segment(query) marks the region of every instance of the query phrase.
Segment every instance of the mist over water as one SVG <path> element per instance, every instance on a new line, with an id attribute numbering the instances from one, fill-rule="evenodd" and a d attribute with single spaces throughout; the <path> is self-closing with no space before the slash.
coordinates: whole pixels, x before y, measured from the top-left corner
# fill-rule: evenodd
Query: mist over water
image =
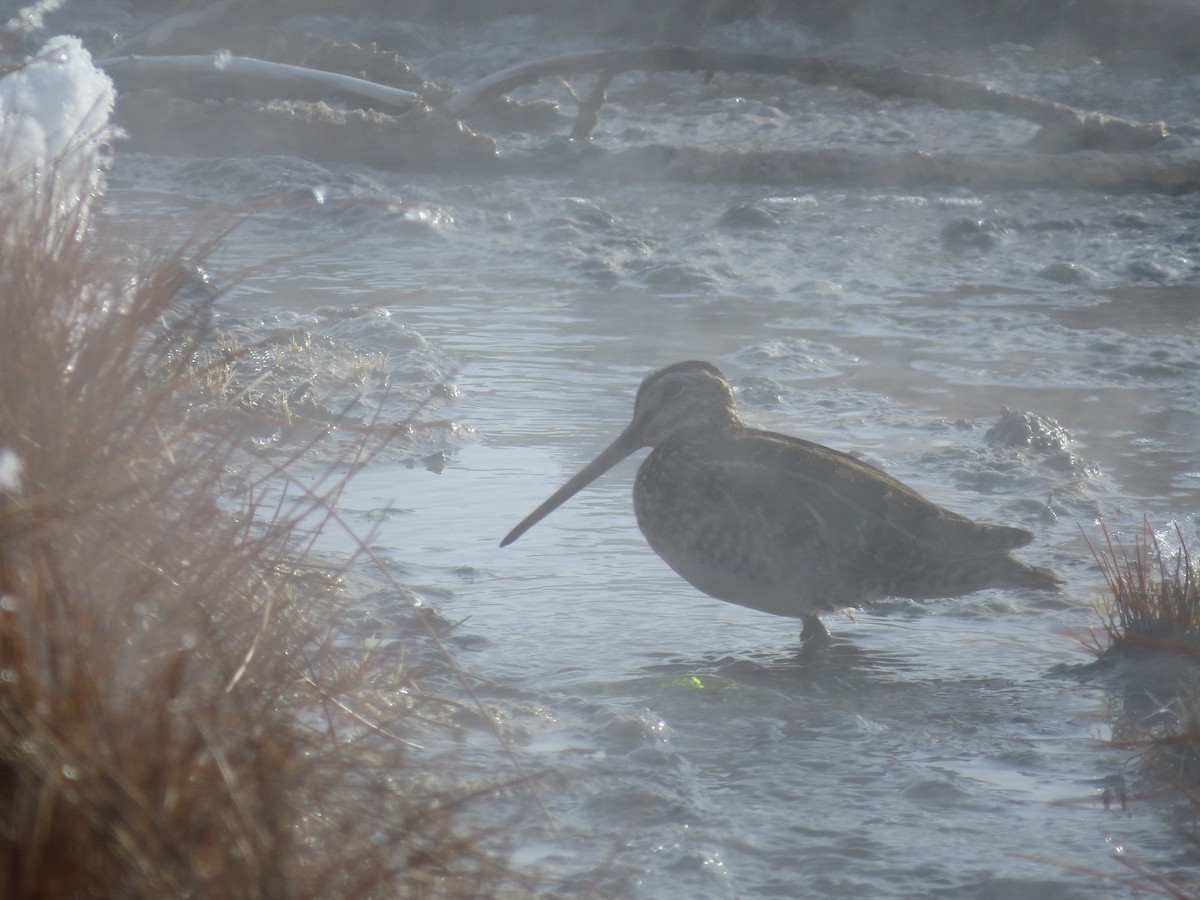
<path id="1" fill-rule="evenodd" d="M 519 89 L 518 100 L 560 104 L 519 128 L 478 120 L 511 170 L 404 170 L 327 156 L 215 154 L 213 135 L 195 137 L 204 153 L 158 153 L 154 139 L 132 135 L 109 176 L 108 215 L 135 240 L 186 232 L 192 214 L 217 207 L 259 206 L 211 262 L 214 274 L 251 272 L 217 303 L 217 326 L 251 344 L 297 339 L 286 378 L 327 386 L 358 365 L 365 399 L 396 419 L 435 391 L 411 445 L 364 468 L 352 482 L 343 507 L 414 592 L 459 626 L 448 642 L 493 716 L 438 752 L 481 775 L 511 772 L 497 729 L 536 784 L 549 816 L 532 808 L 515 827 L 516 862 L 562 878 L 601 868 L 587 886 L 609 897 L 1125 897 L 1116 845 L 1167 871 L 1188 871 L 1183 842 L 1162 819 L 1172 800 L 1148 790 L 1107 808 L 1100 795 L 1126 768 L 1127 754 L 1110 746 L 1114 686 L 1077 670 L 1092 658 L 1077 644 L 1102 581 L 1083 537 L 1097 538 L 1099 518 L 1130 537 L 1149 521 L 1196 536 L 1200 482 L 1200 222 L 1193 193 L 823 183 L 804 177 L 731 180 L 721 168 L 668 179 L 636 162 L 696 148 L 713 154 L 810 148 L 902 154 L 1018 153 L 1037 128 L 1020 120 L 758 75 L 618 74 L 588 151 L 565 142 L 575 110 L 555 83 Z M 657 367 L 687 358 L 712 360 L 731 378 L 745 420 L 857 454 L 958 513 L 1035 532 L 1020 558 L 1058 571 L 1068 582 L 1061 596 L 989 591 L 956 600 L 897 601 L 825 619 L 835 643 L 825 656 L 799 655 L 799 624 L 709 599 L 675 576 L 637 533 L 630 497 L 635 455 L 502 551 L 500 538 L 625 427 L 639 380 Z M 1100 57 L 1074 45 L 1032 46 L 1007 36 L 961 44 L 807 28 L 792 18 L 714 16 L 691 24 L 689 42 L 757 52 L 831 55 L 949 73 L 1064 103 L 1170 125 L 1177 135 L 1161 154 L 1195 154 L 1197 68 Z M 393 47 L 424 77 L 460 86 L 520 61 L 641 42 L 625 32 L 575 30 L 550 14 L 411 19 L 350 7 L 283 16 L 280 34 Z M 97 3 L 85 38 L 128 27 L 135 12 Z M 350 549 L 331 534 L 331 554 Z"/>

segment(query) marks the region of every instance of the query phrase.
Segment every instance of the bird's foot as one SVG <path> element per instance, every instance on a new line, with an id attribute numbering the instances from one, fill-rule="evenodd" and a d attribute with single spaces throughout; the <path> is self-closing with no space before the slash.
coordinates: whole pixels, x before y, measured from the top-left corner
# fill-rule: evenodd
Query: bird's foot
<path id="1" fill-rule="evenodd" d="M 802 617 L 803 626 L 801 634 L 802 647 L 807 651 L 816 650 L 828 647 L 832 642 L 830 633 L 819 617 L 814 614 L 809 614 Z"/>

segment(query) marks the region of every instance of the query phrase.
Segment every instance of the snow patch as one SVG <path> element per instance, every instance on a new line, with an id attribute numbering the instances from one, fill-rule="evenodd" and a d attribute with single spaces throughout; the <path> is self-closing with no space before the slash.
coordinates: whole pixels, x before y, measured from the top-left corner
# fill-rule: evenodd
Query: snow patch
<path id="1" fill-rule="evenodd" d="M 91 56 L 77 37 L 62 35 L 51 38 L 40 51 L 19 68 L 0 79 L 0 185 L 7 182 L 21 189 L 25 179 L 32 194 L 51 186 L 57 208 L 64 210 L 81 207 L 102 190 L 106 143 L 114 136 L 110 119 L 116 94 L 111 79 L 93 64 Z"/>

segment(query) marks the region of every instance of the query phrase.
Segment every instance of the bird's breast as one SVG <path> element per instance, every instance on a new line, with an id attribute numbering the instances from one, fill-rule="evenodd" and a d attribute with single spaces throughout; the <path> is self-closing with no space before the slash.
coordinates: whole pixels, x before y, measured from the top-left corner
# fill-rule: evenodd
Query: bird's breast
<path id="1" fill-rule="evenodd" d="M 806 560 L 801 540 L 789 534 L 787 526 L 737 488 L 737 468 L 707 453 L 703 441 L 670 441 L 655 449 L 641 465 L 635 482 L 634 503 L 638 524 L 650 545 L 679 575 L 703 592 L 720 599 L 780 615 L 802 616 L 820 604 L 820 599 L 808 591 L 806 586 L 823 580 L 818 565 Z"/>

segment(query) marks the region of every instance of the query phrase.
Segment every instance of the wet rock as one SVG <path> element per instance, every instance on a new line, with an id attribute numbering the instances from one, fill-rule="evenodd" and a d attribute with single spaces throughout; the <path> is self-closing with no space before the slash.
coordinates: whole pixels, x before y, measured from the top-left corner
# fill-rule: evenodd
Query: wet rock
<path id="1" fill-rule="evenodd" d="M 1009 410 L 1005 408 L 1002 412 L 1001 419 L 987 431 L 985 437 L 992 446 L 1002 446 L 1023 449 L 1030 449 L 1039 453 L 1061 453 L 1067 449 L 1071 440 L 1067 430 L 1053 420 L 1034 413 Z"/>
<path id="2" fill-rule="evenodd" d="M 1005 230 L 1002 226 L 988 220 L 963 218 L 949 223 L 942 228 L 941 239 L 944 247 L 948 250 L 955 252 L 967 250 L 989 250 L 994 247 Z"/>
<path id="3" fill-rule="evenodd" d="M 1067 429 L 1055 421 L 1032 412 L 1016 411 L 1005 408 L 1002 412 L 1000 420 L 986 432 L 985 438 L 992 447 L 1005 447 L 1028 452 L 1040 457 L 1053 468 L 1079 476 L 1095 474 L 1097 470 L 1094 464 L 1079 459 L 1071 449 L 1072 439 Z"/>
<path id="4" fill-rule="evenodd" d="M 741 204 L 732 207 L 725 211 L 717 221 L 718 227 L 733 229 L 747 229 L 751 230 L 775 228 L 782 224 L 779 215 L 754 204 Z"/>
<path id="5" fill-rule="evenodd" d="M 1174 273 L 1152 260 L 1144 259 L 1134 259 L 1126 268 L 1126 272 L 1132 279 L 1160 282 L 1166 282 L 1172 279 Z"/>
<path id="6" fill-rule="evenodd" d="M 1148 229 L 1153 227 L 1152 223 L 1141 213 L 1126 213 L 1113 217 L 1112 224 L 1116 228 L 1135 229 Z"/>
<path id="7" fill-rule="evenodd" d="M 928 806 L 936 809 L 944 806 L 970 802 L 970 794 L 948 780 L 937 778 L 925 778 L 915 780 L 904 787 L 899 794 L 905 800 L 924 806 Z"/>
<path id="8" fill-rule="evenodd" d="M 418 465 L 435 474 L 442 474 L 448 461 L 448 457 L 445 451 L 439 450 L 427 456 L 409 461 L 408 468 L 414 468 Z"/>
<path id="9" fill-rule="evenodd" d="M 591 201 L 579 198 L 571 198 L 567 204 L 568 215 L 576 222 L 590 227 L 594 229 L 606 229 L 612 227 L 617 221 L 615 216 Z"/>
<path id="10" fill-rule="evenodd" d="M 1073 284 L 1080 285 L 1094 283 L 1096 279 L 1096 273 L 1085 266 L 1073 263 L 1057 262 L 1046 266 L 1037 273 L 1040 278 L 1062 284 Z"/>
<path id="11" fill-rule="evenodd" d="M 666 262 L 651 265 L 641 269 L 637 276 L 640 280 L 661 290 L 669 292 L 684 292 L 716 289 L 720 282 L 711 271 L 702 267 L 680 263 Z"/>

